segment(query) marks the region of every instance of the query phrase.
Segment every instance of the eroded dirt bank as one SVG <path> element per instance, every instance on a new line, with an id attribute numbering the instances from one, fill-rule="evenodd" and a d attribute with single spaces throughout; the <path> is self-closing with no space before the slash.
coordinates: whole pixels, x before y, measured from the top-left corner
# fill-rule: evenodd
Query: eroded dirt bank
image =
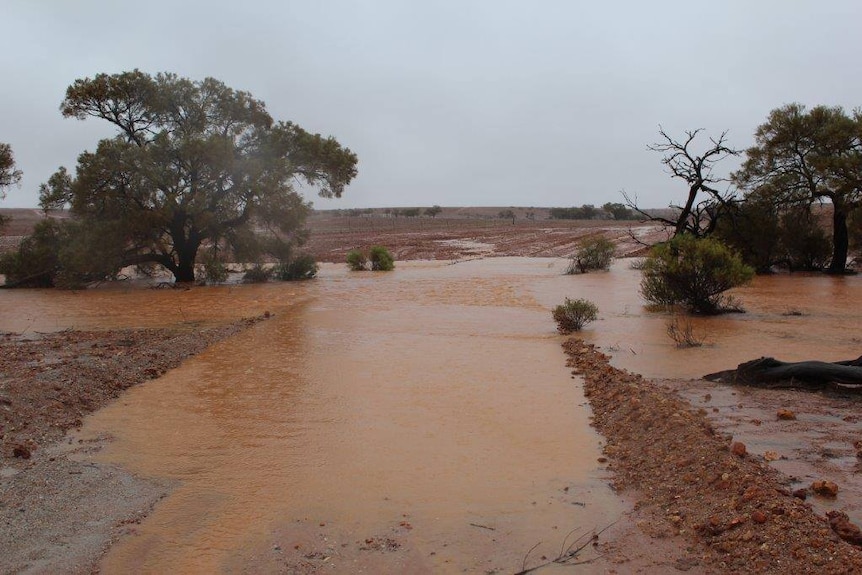
<path id="1" fill-rule="evenodd" d="M 857 573 L 862 571 L 862 550 L 840 540 L 825 518 L 816 514 L 811 506 L 792 494 L 789 478 L 747 454 L 742 444 L 715 430 L 702 409 L 697 410 L 671 390 L 608 364 L 608 357 L 575 337 L 564 344 L 571 367 L 585 379 L 585 393 L 594 411 L 594 425 L 607 439 L 606 449 L 615 489 L 634 498 L 636 507 L 630 519 L 646 534 L 657 539 L 677 538 L 679 548 L 687 549 L 687 556 L 677 560 L 676 568 L 682 570 L 703 566 L 709 571 L 736 573 Z M 624 563 L 627 559 L 625 545 L 613 541 L 603 546 L 610 559 Z"/>

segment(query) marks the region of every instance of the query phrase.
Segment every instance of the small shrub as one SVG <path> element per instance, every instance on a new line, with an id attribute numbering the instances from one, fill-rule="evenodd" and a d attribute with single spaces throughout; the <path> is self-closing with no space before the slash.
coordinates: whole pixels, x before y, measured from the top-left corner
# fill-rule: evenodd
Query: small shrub
<path id="1" fill-rule="evenodd" d="M 699 347 L 703 345 L 703 338 L 695 334 L 691 321 L 687 318 L 682 322 L 678 316 L 674 316 L 666 325 L 666 330 L 668 335 L 675 343 L 678 348 L 684 348 Z"/>
<path id="2" fill-rule="evenodd" d="M 388 250 L 382 246 L 375 246 L 370 249 L 369 258 L 368 258 L 371 264 L 371 269 L 374 271 L 390 271 L 394 269 L 394 259 Z"/>
<path id="3" fill-rule="evenodd" d="M 743 263 L 740 257 L 721 242 L 708 238 L 698 238 L 685 234 L 677 236 L 668 242 L 655 246 L 643 265 L 640 292 L 647 302 L 657 305 L 671 305 L 680 304 L 693 313 L 714 314 L 729 311 L 738 305 L 722 294 L 729 289 L 747 282 L 754 276 L 754 270 Z"/>
<path id="4" fill-rule="evenodd" d="M 227 267 L 222 261 L 217 258 L 212 256 L 204 257 L 203 266 L 203 278 L 204 282 L 209 284 L 224 283 L 228 278 L 229 272 Z"/>
<path id="5" fill-rule="evenodd" d="M 591 302 L 585 299 L 581 299 L 573 300 L 566 298 L 563 304 L 558 305 L 552 312 L 553 317 L 557 324 L 558 331 L 563 334 L 568 334 L 575 331 L 579 331 L 588 323 L 592 322 L 597 318 L 598 310 L 597 306 Z"/>
<path id="6" fill-rule="evenodd" d="M 365 254 L 357 250 L 352 250 L 347 255 L 347 264 L 351 271 L 361 271 L 367 269 L 367 265 L 368 259 Z"/>
<path id="7" fill-rule="evenodd" d="M 615 252 L 615 247 L 614 243 L 606 238 L 600 236 L 585 239 L 580 244 L 576 253 L 572 256 L 570 264 L 566 271 L 567 274 L 584 273 L 595 270 L 608 270 Z"/>
<path id="8" fill-rule="evenodd" d="M 247 283 L 262 283 L 266 282 L 271 278 L 272 270 L 268 269 L 261 264 L 254 264 L 252 267 L 246 270 L 243 276 L 243 281 Z"/>
<path id="9" fill-rule="evenodd" d="M 317 275 L 319 267 L 311 255 L 300 255 L 291 261 L 280 264 L 273 270 L 273 277 L 282 281 L 291 281 L 311 279 Z"/>
<path id="10" fill-rule="evenodd" d="M 390 271 L 394 269 L 394 260 L 387 248 L 380 246 L 374 246 L 369 250 L 368 255 L 360 250 L 353 250 L 348 253 L 347 258 L 347 264 L 350 270 L 355 271 L 371 270 L 374 271 Z"/>

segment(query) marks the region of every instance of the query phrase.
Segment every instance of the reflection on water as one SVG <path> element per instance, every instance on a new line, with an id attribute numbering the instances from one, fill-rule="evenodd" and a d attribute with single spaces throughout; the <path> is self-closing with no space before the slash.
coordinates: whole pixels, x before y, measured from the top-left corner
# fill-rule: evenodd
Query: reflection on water
<path id="1" fill-rule="evenodd" d="M 399 554 L 363 554 L 367 572 L 396 571 L 391 558 L 409 556 L 410 572 L 515 571 L 536 541 L 545 542 L 535 553 L 553 556 L 569 528 L 602 526 L 617 519 L 623 508 L 604 485 L 596 468 L 599 441 L 589 428 L 582 394 L 571 378 L 548 310 L 566 297 L 584 297 L 598 303 L 601 317 L 583 335 L 614 355 L 615 364 L 652 376 L 696 377 L 766 353 L 785 359 L 840 359 L 858 356 L 858 277 L 761 278 L 736 293 L 750 313 L 693 320 L 695 331 L 708 338 L 704 348 L 677 350 L 665 333 L 666 315 L 644 312 L 637 291 L 639 274 L 620 261 L 607 273 L 563 277 L 564 260 L 505 258 L 446 265 L 440 262 L 400 264 L 395 273 L 349 273 L 341 266 L 326 266 L 315 282 L 169 291 L 110 289 L 79 293 L 1 291 L 0 326 L 5 330 L 177 325 L 190 322 L 215 322 L 272 311 L 275 317 L 215 346 L 161 378 L 132 389 L 117 402 L 88 419 L 82 435 L 108 434 L 116 438 L 97 458 L 149 475 L 176 479 L 177 488 L 132 535 L 114 547 L 103 563 L 104 572 L 160 572 L 279 571 L 286 565 L 272 550 L 291 548 L 301 528 L 331 526 L 345 544 L 386 533 L 409 517 L 411 529 Z M 332 566 L 333 572 L 360 571 L 356 562 Z M 470 524 L 495 526 L 492 533 Z"/>

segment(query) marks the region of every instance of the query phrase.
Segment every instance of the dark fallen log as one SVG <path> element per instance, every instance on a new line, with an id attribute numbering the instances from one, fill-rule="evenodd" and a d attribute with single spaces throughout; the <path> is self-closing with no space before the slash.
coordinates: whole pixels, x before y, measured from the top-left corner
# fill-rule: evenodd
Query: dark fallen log
<path id="1" fill-rule="evenodd" d="M 765 387 L 799 387 L 809 389 L 847 389 L 847 386 L 862 386 L 862 355 L 858 359 L 835 362 L 812 361 L 792 362 L 782 362 L 770 357 L 765 357 L 739 364 L 736 369 L 707 374 L 704 379 L 720 382 Z"/>

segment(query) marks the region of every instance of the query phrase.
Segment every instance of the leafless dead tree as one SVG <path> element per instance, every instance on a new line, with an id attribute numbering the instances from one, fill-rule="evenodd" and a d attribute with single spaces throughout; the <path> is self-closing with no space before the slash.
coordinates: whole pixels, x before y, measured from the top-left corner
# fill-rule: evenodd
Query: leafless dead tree
<path id="1" fill-rule="evenodd" d="M 685 132 L 685 138 L 680 141 L 673 138 L 660 126 L 658 131 L 663 140 L 646 147 L 650 150 L 664 154 L 662 161 L 672 178 L 682 179 L 689 186 L 688 194 L 684 205 L 670 205 L 677 213 L 675 219 L 656 216 L 646 212 L 638 206 L 636 197 L 622 192 L 627 206 L 650 221 L 658 222 L 674 229 L 674 235 L 690 233 L 698 237 L 707 235 L 714 230 L 721 209 L 734 200 L 735 192 L 728 187 L 729 178 L 717 176 L 714 171 L 715 165 L 728 157 L 740 155 L 741 151 L 729 147 L 726 142 L 727 131 L 722 132 L 718 138 L 709 138 L 711 146 L 700 155 L 693 150 L 695 140 L 702 129 Z M 697 199 L 703 193 L 707 196 L 703 199 Z"/>

